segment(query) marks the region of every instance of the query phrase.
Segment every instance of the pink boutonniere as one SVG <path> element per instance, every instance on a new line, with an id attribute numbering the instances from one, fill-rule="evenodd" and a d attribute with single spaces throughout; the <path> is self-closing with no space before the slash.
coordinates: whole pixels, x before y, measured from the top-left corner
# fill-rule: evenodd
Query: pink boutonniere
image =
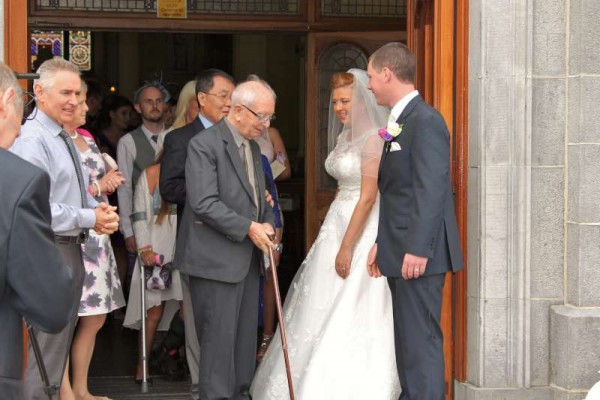
<path id="1" fill-rule="evenodd" d="M 401 133 L 403 128 L 403 124 L 399 124 L 395 122 L 388 123 L 388 126 L 385 128 L 381 128 L 378 130 L 378 134 L 381 138 L 387 142 L 390 142 L 395 138 Z"/>

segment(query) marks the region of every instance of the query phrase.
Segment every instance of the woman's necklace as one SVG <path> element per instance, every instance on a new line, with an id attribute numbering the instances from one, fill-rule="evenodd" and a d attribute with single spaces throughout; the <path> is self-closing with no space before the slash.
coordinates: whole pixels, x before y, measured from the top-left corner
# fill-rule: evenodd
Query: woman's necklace
<path id="1" fill-rule="evenodd" d="M 72 140 L 76 140 L 78 138 L 79 134 L 76 130 L 75 133 L 73 135 L 69 134 L 69 135 Z"/>

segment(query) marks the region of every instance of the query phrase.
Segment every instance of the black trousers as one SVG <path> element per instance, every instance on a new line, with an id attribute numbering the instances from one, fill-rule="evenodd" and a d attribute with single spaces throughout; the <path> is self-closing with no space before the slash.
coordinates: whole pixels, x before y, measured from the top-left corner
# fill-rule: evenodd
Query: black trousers
<path id="1" fill-rule="evenodd" d="M 407 281 L 402 278 L 388 278 L 388 284 L 392 293 L 396 361 L 402 389 L 400 400 L 443 400 L 445 395 L 443 337 L 440 323 L 442 296 L 445 274 L 437 274 Z"/>

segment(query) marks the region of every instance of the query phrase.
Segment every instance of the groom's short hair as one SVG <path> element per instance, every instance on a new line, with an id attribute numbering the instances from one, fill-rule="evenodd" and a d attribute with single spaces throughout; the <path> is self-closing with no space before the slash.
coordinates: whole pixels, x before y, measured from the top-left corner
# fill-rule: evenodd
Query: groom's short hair
<path id="1" fill-rule="evenodd" d="M 398 42 L 392 42 L 386 44 L 377 50 L 369 57 L 369 61 L 374 69 L 379 72 L 385 67 L 392 71 L 398 80 L 408 83 L 414 83 L 416 63 L 416 58 L 407 46 Z"/>

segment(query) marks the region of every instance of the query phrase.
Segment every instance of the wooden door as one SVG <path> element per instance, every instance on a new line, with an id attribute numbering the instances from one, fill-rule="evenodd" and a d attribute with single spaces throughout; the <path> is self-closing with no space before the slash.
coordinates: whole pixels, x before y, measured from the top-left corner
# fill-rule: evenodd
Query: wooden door
<path id="1" fill-rule="evenodd" d="M 451 132 L 451 176 L 459 230 L 461 239 L 463 256 L 466 264 L 467 161 L 467 64 L 468 0 L 447 1 L 443 0 L 407 0 L 407 44 L 416 55 L 418 68 L 416 79 L 416 85 L 426 101 L 434 106 L 443 116 Z M 442 327 L 444 334 L 445 370 L 447 389 L 447 399 L 453 399 L 453 379 L 465 379 L 466 361 L 466 272 L 463 270 L 455 276 L 447 273 L 444 291 L 442 310 Z"/>

